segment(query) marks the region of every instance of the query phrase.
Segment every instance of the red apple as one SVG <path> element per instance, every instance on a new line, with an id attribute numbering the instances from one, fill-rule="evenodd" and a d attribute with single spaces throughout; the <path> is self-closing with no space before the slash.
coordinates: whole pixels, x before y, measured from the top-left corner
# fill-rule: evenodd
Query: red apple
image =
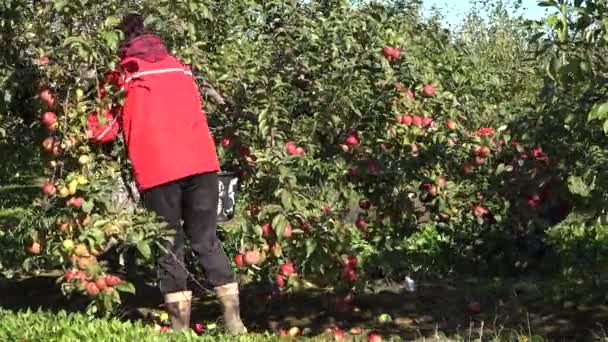
<path id="1" fill-rule="evenodd" d="M 359 143 L 357 136 L 351 135 L 346 138 L 345 143 L 349 146 L 357 146 Z"/>
<path id="2" fill-rule="evenodd" d="M 80 197 L 72 197 L 67 201 L 67 205 L 74 208 L 81 208 L 84 203 L 84 198 Z"/>
<path id="3" fill-rule="evenodd" d="M 382 342 L 382 337 L 379 333 L 375 332 L 370 332 L 368 335 L 368 341 L 371 342 Z"/>
<path id="4" fill-rule="evenodd" d="M 433 119 L 425 116 L 421 118 L 422 124 L 424 126 L 431 126 L 433 123 Z"/>
<path id="5" fill-rule="evenodd" d="M 222 147 L 226 148 L 230 148 L 232 145 L 232 141 L 230 137 L 224 137 L 222 140 Z"/>
<path id="6" fill-rule="evenodd" d="M 57 118 L 56 113 L 48 111 L 50 112 L 45 112 L 42 117 L 42 121 L 45 126 L 50 130 L 55 130 L 58 126 L 57 122 Z"/>
<path id="7" fill-rule="evenodd" d="M 77 273 L 73 270 L 68 270 L 67 272 L 66 270 L 64 277 L 67 282 L 71 281 L 76 277 Z"/>
<path id="8" fill-rule="evenodd" d="M 243 267 L 244 265 L 243 254 L 239 253 L 234 256 L 234 260 L 237 267 Z"/>
<path id="9" fill-rule="evenodd" d="M 479 165 L 483 165 L 484 164 L 486 160 L 485 158 L 480 156 L 476 156 L 475 159 L 475 164 Z"/>
<path id="10" fill-rule="evenodd" d="M 356 256 L 347 256 L 344 261 L 347 266 L 353 266 L 353 267 L 357 265 L 358 261 L 358 260 Z"/>
<path id="11" fill-rule="evenodd" d="M 423 123 L 422 117 L 416 115 L 412 117 L 412 124 L 417 127 L 422 127 Z"/>
<path id="12" fill-rule="evenodd" d="M 296 151 L 297 147 L 296 143 L 293 141 L 289 141 L 288 143 L 287 141 L 286 147 L 287 153 L 290 155 L 296 155 L 297 153 Z"/>
<path id="13" fill-rule="evenodd" d="M 473 214 L 477 217 L 481 217 L 487 214 L 488 214 L 489 211 L 487 209 L 480 205 L 475 205 L 473 208 Z"/>
<path id="14" fill-rule="evenodd" d="M 44 194 L 51 196 L 55 194 L 56 193 L 56 189 L 55 185 L 52 184 L 47 182 L 47 183 L 44 184 L 42 188 Z"/>
<path id="15" fill-rule="evenodd" d="M 535 209 L 539 207 L 541 203 L 541 199 L 539 195 L 535 193 L 535 194 L 530 195 L 527 199 L 527 203 L 529 207 Z"/>
<path id="16" fill-rule="evenodd" d="M 338 328 L 335 328 L 333 334 L 334 332 L 334 340 L 337 341 L 343 341 L 345 338 L 345 332 L 342 330 Z"/>
<path id="17" fill-rule="evenodd" d="M 96 296 L 99 294 L 100 290 L 97 285 L 93 282 L 88 282 L 86 286 L 86 291 L 89 296 Z"/>
<path id="18" fill-rule="evenodd" d="M 412 153 L 414 154 L 418 153 L 418 148 L 416 144 L 412 144 L 411 147 Z"/>
<path id="19" fill-rule="evenodd" d="M 409 90 L 406 93 L 406 97 L 410 99 L 413 99 L 414 98 L 414 94 L 413 91 Z"/>
<path id="20" fill-rule="evenodd" d="M 248 251 L 244 253 L 244 260 L 245 264 L 250 265 L 258 264 L 261 260 L 261 257 L 259 252 L 255 251 Z"/>
<path id="21" fill-rule="evenodd" d="M 282 275 L 278 274 L 275 277 L 275 281 L 278 287 L 281 288 L 285 286 L 285 279 Z"/>
<path id="22" fill-rule="evenodd" d="M 358 276 L 356 272 L 356 268 L 353 266 L 347 266 L 343 268 L 342 273 L 343 278 L 348 281 L 356 281 L 358 278 Z"/>
<path id="23" fill-rule="evenodd" d="M 438 176 L 438 180 L 437 183 L 439 187 L 445 187 L 447 183 L 447 180 L 445 176 L 440 176 L 439 178 Z"/>
<path id="24" fill-rule="evenodd" d="M 388 61 L 394 60 L 400 57 L 401 53 L 400 49 L 396 47 L 393 47 L 387 46 L 383 48 L 383 52 L 385 59 L 390 60 Z"/>
<path id="25" fill-rule="evenodd" d="M 285 228 L 283 232 L 283 237 L 286 238 L 290 238 L 292 235 L 292 228 L 291 224 L 288 224 Z"/>
<path id="26" fill-rule="evenodd" d="M 413 120 L 412 116 L 408 115 L 402 115 L 400 118 L 400 123 L 408 126 L 411 125 Z"/>
<path id="27" fill-rule="evenodd" d="M 97 278 L 95 282 L 96 286 L 101 290 L 106 290 L 108 287 L 108 285 L 104 277 L 99 277 L 101 278 Z"/>
<path id="28" fill-rule="evenodd" d="M 56 100 L 54 96 L 49 88 L 44 88 L 39 92 L 38 97 L 42 103 L 43 102 L 46 106 L 51 108 L 55 106 L 56 102 Z"/>
<path id="29" fill-rule="evenodd" d="M 356 224 L 357 228 L 359 228 L 361 230 L 365 229 L 367 227 L 367 223 L 363 217 L 361 217 L 357 219 Z"/>
<path id="30" fill-rule="evenodd" d="M 295 155 L 302 156 L 300 155 L 304 155 L 305 151 L 303 147 L 297 147 L 295 151 Z"/>
<path id="31" fill-rule="evenodd" d="M 280 266 L 281 272 L 281 274 L 287 277 L 291 276 L 295 271 L 295 268 L 292 262 L 286 262 Z"/>
<path id="32" fill-rule="evenodd" d="M 40 243 L 36 241 L 33 241 L 27 248 L 27 252 L 32 255 L 39 255 L 41 252 L 42 248 Z"/>
<path id="33" fill-rule="evenodd" d="M 453 120 L 449 119 L 447 121 L 447 128 L 451 130 L 454 130 L 456 128 L 456 124 Z"/>
<path id="34" fill-rule="evenodd" d="M 430 97 L 435 95 L 435 87 L 431 84 L 427 84 L 423 86 L 423 94 L 426 96 Z"/>
<path id="35" fill-rule="evenodd" d="M 115 275 L 107 275 L 105 278 L 107 285 L 112 287 L 117 285 L 122 282 L 121 278 Z"/>
<path id="36" fill-rule="evenodd" d="M 263 236 L 266 238 L 270 238 L 274 236 L 274 231 L 272 228 L 271 224 L 267 223 L 263 225 L 262 225 L 261 229 L 262 235 Z"/>
<path id="37" fill-rule="evenodd" d="M 491 152 L 490 148 L 489 147 L 484 145 L 485 146 L 481 146 L 478 153 L 480 155 L 478 156 L 484 157 L 484 158 L 489 156 Z"/>

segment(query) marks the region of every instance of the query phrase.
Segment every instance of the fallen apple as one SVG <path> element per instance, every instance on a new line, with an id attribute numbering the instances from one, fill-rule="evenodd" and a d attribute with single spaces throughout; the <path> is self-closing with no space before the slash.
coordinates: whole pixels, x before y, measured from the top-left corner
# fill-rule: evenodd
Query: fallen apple
<path id="1" fill-rule="evenodd" d="M 370 332 L 368 335 L 368 341 L 371 342 L 380 342 L 382 341 L 382 337 L 379 333 L 375 332 Z"/>

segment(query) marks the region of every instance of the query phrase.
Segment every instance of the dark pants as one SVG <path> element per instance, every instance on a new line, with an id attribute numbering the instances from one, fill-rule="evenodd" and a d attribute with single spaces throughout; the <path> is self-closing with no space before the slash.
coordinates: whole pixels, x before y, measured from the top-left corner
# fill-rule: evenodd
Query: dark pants
<path id="1" fill-rule="evenodd" d="M 235 278 L 222 244 L 217 235 L 218 177 L 216 173 L 210 173 L 192 176 L 150 189 L 142 193 L 142 197 L 145 208 L 154 212 L 165 220 L 176 232 L 173 243 L 167 244 L 167 249 L 171 252 L 159 258 L 159 272 L 160 290 L 163 294 L 187 290 L 187 274 L 184 262 L 184 247 L 186 235 L 191 239 L 191 247 L 204 269 L 209 282 L 214 287 L 223 285 L 233 282 Z"/>

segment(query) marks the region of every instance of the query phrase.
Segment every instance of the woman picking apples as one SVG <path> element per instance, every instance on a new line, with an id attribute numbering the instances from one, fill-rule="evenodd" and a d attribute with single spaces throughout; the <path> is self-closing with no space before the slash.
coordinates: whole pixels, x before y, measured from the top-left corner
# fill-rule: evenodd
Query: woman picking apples
<path id="1" fill-rule="evenodd" d="M 145 28 L 143 16 L 132 14 L 125 17 L 120 27 L 125 37 L 120 49 L 120 70 L 124 77 L 125 99 L 122 116 L 123 132 L 135 179 L 145 207 L 161 216 L 176 232 L 167 248 L 171 251 L 159 260 L 160 289 L 164 296 L 166 307 L 174 330 L 189 328 L 192 292 L 187 290 L 187 272 L 184 266 L 184 240 L 187 235 L 191 240 L 192 249 L 197 255 L 221 303 L 226 330 L 233 334 L 246 333 L 246 329 L 240 317 L 238 285 L 222 245 L 216 234 L 218 197 L 218 179 L 219 163 L 215 146 L 208 125 L 197 86 L 188 67 L 169 54 L 160 37 Z"/>

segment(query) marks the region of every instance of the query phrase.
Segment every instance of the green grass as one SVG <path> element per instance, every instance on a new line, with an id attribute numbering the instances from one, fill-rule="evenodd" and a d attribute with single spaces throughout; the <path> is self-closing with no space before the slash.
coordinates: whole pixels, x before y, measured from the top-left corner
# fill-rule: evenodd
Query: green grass
<path id="1" fill-rule="evenodd" d="M 163 341 L 172 341 L 176 342 L 187 341 L 239 341 L 246 342 L 279 341 L 279 338 L 268 335 L 247 335 L 239 337 L 216 335 L 203 335 L 199 336 L 193 332 L 183 333 L 159 333 L 152 328 L 141 323 L 124 322 L 116 319 L 107 320 L 95 319 L 79 314 L 68 314 L 62 311 L 57 314 L 39 311 L 35 312 L 27 311 L 17 313 L 0 310 L 0 341 L 26 341 L 30 342 L 39 341 L 51 342 L 92 341 L 116 342 L 121 341 L 144 341 L 148 342 Z"/>
<path id="2" fill-rule="evenodd" d="M 0 341 L 31 342 L 37 341 L 52 342 L 68 342 L 93 341 L 116 342 L 138 341 L 152 342 L 161 341 L 184 342 L 188 341 L 245 342 L 274 342 L 294 340 L 293 338 L 279 337 L 270 333 L 262 334 L 249 334 L 236 337 L 218 334 L 209 333 L 198 335 L 192 331 L 178 333 L 174 332 L 159 332 L 141 322 L 132 322 L 115 319 L 96 319 L 77 313 L 67 313 L 63 311 L 56 313 L 41 311 L 25 311 L 15 312 L 0 309 Z M 540 338 L 516 334 L 510 334 L 501 336 L 494 335 L 490 336 L 486 335 L 482 337 L 482 341 L 492 341 L 496 342 L 505 341 L 544 341 Z M 421 338 L 415 341 L 441 342 L 479 341 L 479 334 L 471 335 L 467 338 L 449 338 L 439 335 L 440 336 Z M 333 341 L 334 337 L 325 335 L 311 338 L 301 337 L 297 338 L 298 341 L 310 342 Z M 367 341 L 367 335 L 348 336 L 344 341 Z M 398 340 L 384 338 L 383 341 L 396 341 Z"/>

